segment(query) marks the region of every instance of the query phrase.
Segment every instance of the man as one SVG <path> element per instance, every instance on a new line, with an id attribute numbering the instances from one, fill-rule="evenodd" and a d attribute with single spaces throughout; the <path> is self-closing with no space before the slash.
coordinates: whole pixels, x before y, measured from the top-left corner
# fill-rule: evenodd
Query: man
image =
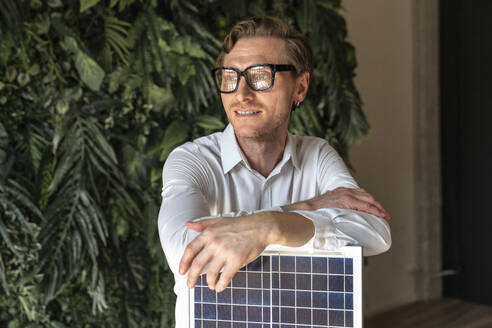
<path id="1" fill-rule="evenodd" d="M 163 199 L 158 222 L 161 242 L 170 267 L 175 275 L 176 309 L 176 327 L 186 327 L 188 320 L 187 287 L 193 287 L 202 271 L 207 274 L 208 287 L 219 292 L 224 290 L 238 269 L 257 258 L 265 248 L 298 247 L 332 249 L 350 244 L 362 245 L 365 256 L 387 251 L 391 243 L 390 231 L 385 219 L 389 219 L 389 214 L 375 198 L 358 187 L 340 157 L 324 140 L 313 137 L 302 137 L 289 134 L 287 129 L 291 110 L 305 99 L 312 70 L 312 51 L 308 40 L 283 22 L 272 17 L 253 17 L 237 24 L 225 40 L 213 72 L 230 125 L 221 133 L 216 133 L 185 144 L 175 149 L 166 161 L 163 172 Z"/>

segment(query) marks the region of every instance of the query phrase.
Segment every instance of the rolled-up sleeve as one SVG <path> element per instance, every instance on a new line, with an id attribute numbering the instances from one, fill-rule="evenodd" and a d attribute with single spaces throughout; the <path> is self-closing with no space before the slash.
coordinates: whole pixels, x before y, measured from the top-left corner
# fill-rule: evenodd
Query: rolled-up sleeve
<path id="1" fill-rule="evenodd" d="M 312 211 L 292 211 L 312 220 L 315 227 L 315 234 L 312 240 L 312 246 L 317 249 L 334 250 L 340 247 L 351 245 L 358 245 L 363 247 L 363 254 L 366 256 L 376 255 L 387 251 L 391 245 L 391 236 L 389 226 L 385 220 L 363 212 L 345 209 L 329 208 Z"/>
<path id="2" fill-rule="evenodd" d="M 302 211 L 298 210 L 292 211 L 311 219 L 315 227 L 315 234 L 311 242 L 313 247 L 319 249 L 332 250 L 349 245 L 359 245 L 363 247 L 363 253 L 365 256 L 376 255 L 387 251 L 390 247 L 392 242 L 391 237 L 390 228 L 386 220 L 364 212 L 352 210 L 335 208 L 324 208 L 313 211 Z M 326 143 L 320 150 L 317 165 L 317 171 L 318 191 L 320 195 L 339 187 L 352 188 L 358 188 L 357 184 L 349 172 L 343 161 L 337 153 Z"/>

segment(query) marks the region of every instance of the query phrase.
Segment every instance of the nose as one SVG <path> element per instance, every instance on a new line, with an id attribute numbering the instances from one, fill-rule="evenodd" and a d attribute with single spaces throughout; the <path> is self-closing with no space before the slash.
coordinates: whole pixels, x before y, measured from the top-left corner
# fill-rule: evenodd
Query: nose
<path id="1" fill-rule="evenodd" d="M 250 88 L 244 76 L 241 76 L 239 80 L 239 84 L 236 93 L 236 98 L 241 101 L 246 101 L 252 99 L 255 95 L 254 91 Z"/>

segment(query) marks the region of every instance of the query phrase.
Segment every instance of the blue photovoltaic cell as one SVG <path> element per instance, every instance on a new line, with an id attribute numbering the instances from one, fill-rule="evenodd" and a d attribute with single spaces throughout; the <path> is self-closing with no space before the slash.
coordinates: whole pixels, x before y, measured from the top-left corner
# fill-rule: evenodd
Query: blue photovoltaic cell
<path id="1" fill-rule="evenodd" d="M 312 295 L 313 308 L 315 308 L 326 309 L 328 306 L 328 294 L 325 292 L 313 292 Z"/>
<path id="2" fill-rule="evenodd" d="M 307 291 L 297 291 L 296 294 L 296 304 L 299 308 L 299 306 L 311 308 L 311 301 L 312 293 Z"/>
<path id="3" fill-rule="evenodd" d="M 297 257 L 296 260 L 296 272 L 311 272 L 311 258 L 307 257 Z"/>
<path id="4" fill-rule="evenodd" d="M 349 258 L 348 258 L 346 259 L 345 260 L 345 273 L 348 274 L 353 274 L 353 259 Z"/>
<path id="5" fill-rule="evenodd" d="M 329 293 L 329 304 L 330 308 L 339 309 L 343 309 L 344 307 L 344 294 L 342 293 Z"/>
<path id="6" fill-rule="evenodd" d="M 245 321 L 246 319 L 246 306 L 234 306 L 233 309 L 233 320 L 236 321 Z"/>
<path id="7" fill-rule="evenodd" d="M 279 287 L 279 280 L 280 282 L 279 275 L 281 274 L 274 272 L 272 272 L 271 276 L 272 282 L 271 280 L 272 288 L 278 289 Z"/>
<path id="8" fill-rule="evenodd" d="M 328 315 L 328 311 L 326 310 L 317 309 L 313 309 L 313 324 L 316 325 L 323 326 L 321 325 L 326 326 Z"/>
<path id="9" fill-rule="evenodd" d="M 246 304 L 246 289 L 238 289 L 232 288 L 232 303 L 235 304 Z"/>
<path id="10" fill-rule="evenodd" d="M 312 286 L 313 290 L 326 291 L 328 290 L 327 285 L 327 275 L 315 274 L 313 274 L 312 277 Z"/>
<path id="11" fill-rule="evenodd" d="M 352 258 L 313 256 L 273 256 L 263 255 L 240 270 L 225 291 L 217 293 L 208 288 L 205 275 L 201 275 L 194 289 L 194 319 L 195 328 L 276 328 L 353 327 L 354 315 L 354 263 Z"/>
<path id="12" fill-rule="evenodd" d="M 235 287 L 246 287 L 246 273 L 244 272 L 237 272 L 232 282 L 232 286 Z"/>
<path id="13" fill-rule="evenodd" d="M 353 311 L 346 311 L 345 314 L 345 326 L 348 327 L 352 327 L 353 325 Z"/>
<path id="14" fill-rule="evenodd" d="M 260 289 L 248 289 L 247 292 L 248 300 L 248 304 L 257 305 L 262 305 L 262 290 Z"/>
<path id="15" fill-rule="evenodd" d="M 343 274 L 344 272 L 344 259 L 342 258 L 329 258 L 329 273 L 332 274 Z"/>
<path id="16" fill-rule="evenodd" d="M 295 292 L 290 290 L 282 290 L 280 291 L 281 299 L 280 305 L 285 306 L 295 306 Z"/>
<path id="17" fill-rule="evenodd" d="M 329 276 L 329 290 L 334 291 L 344 291 L 344 283 L 345 277 L 341 275 L 336 275 L 338 276 Z"/>
<path id="18" fill-rule="evenodd" d="M 261 288 L 262 286 L 262 274 L 260 273 L 249 273 L 247 276 L 247 280 L 248 288 Z"/>
<path id="19" fill-rule="evenodd" d="M 280 272 L 294 272 L 295 270 L 294 266 L 295 264 L 295 257 L 291 256 L 280 256 Z"/>
<path id="20" fill-rule="evenodd" d="M 263 305 L 268 305 L 272 304 L 270 303 L 271 299 L 271 291 L 269 290 L 263 290 Z"/>
<path id="21" fill-rule="evenodd" d="M 203 302 L 215 303 L 216 301 L 216 295 L 215 291 L 211 290 L 205 286 L 200 288 L 202 292 L 202 298 Z"/>
<path id="22" fill-rule="evenodd" d="M 231 326 L 231 322 L 225 321 L 219 321 L 218 324 L 218 328 L 231 328 L 232 324 Z"/>
<path id="23" fill-rule="evenodd" d="M 204 328 L 216 328 L 216 321 L 208 320 L 204 320 L 202 326 Z"/>
<path id="24" fill-rule="evenodd" d="M 279 265 L 279 256 L 272 256 L 271 259 L 271 271 L 274 272 L 278 272 L 279 270 L 278 263 Z"/>
<path id="25" fill-rule="evenodd" d="M 353 294 L 349 293 L 345 294 L 345 309 L 353 309 Z"/>
<path id="26" fill-rule="evenodd" d="M 312 261 L 313 273 L 326 273 L 327 271 L 327 259 L 323 257 L 316 257 L 318 258 L 313 258 Z"/>
<path id="27" fill-rule="evenodd" d="M 229 286 L 227 289 L 220 293 L 217 293 L 217 302 L 219 303 L 226 304 L 230 304 L 231 302 L 231 289 Z"/>
<path id="28" fill-rule="evenodd" d="M 344 311 L 335 311 L 330 310 L 329 313 L 329 324 L 335 326 L 344 326 Z"/>
<path id="29" fill-rule="evenodd" d="M 222 320 L 231 320 L 231 315 L 230 306 L 226 305 L 218 305 L 217 308 L 217 319 Z"/>
<path id="30" fill-rule="evenodd" d="M 345 276 L 345 291 L 349 292 L 353 292 L 353 277 L 351 276 Z"/>
<path id="31" fill-rule="evenodd" d="M 280 318 L 282 323 L 295 323 L 295 308 L 293 307 L 283 307 L 280 312 L 281 312 Z"/>
<path id="32" fill-rule="evenodd" d="M 289 273 L 280 273 L 280 288 L 283 289 L 295 289 L 295 274 Z"/>
<path id="33" fill-rule="evenodd" d="M 311 324 L 311 310 L 309 309 L 301 308 L 297 308 L 296 311 L 296 322 L 299 324 Z"/>
<path id="34" fill-rule="evenodd" d="M 311 290 L 311 275 L 307 274 L 296 274 L 296 289 L 299 290 Z"/>
<path id="35" fill-rule="evenodd" d="M 258 306 L 249 306 L 247 312 L 248 310 L 248 321 L 251 322 L 261 322 L 262 320 L 262 308 Z"/>

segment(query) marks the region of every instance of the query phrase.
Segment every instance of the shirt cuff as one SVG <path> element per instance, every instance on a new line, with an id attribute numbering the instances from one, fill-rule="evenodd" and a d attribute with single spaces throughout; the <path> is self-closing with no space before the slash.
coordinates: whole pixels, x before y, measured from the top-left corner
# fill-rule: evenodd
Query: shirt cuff
<path id="1" fill-rule="evenodd" d="M 291 212 L 304 216 L 313 222 L 315 228 L 315 232 L 312 239 L 305 245 L 301 247 L 305 247 L 309 242 L 313 248 L 331 251 L 338 249 L 338 248 L 353 244 L 357 244 L 355 240 L 338 229 L 333 221 L 339 214 L 336 209 L 321 209 L 323 210 L 310 211 L 296 210 Z"/>

